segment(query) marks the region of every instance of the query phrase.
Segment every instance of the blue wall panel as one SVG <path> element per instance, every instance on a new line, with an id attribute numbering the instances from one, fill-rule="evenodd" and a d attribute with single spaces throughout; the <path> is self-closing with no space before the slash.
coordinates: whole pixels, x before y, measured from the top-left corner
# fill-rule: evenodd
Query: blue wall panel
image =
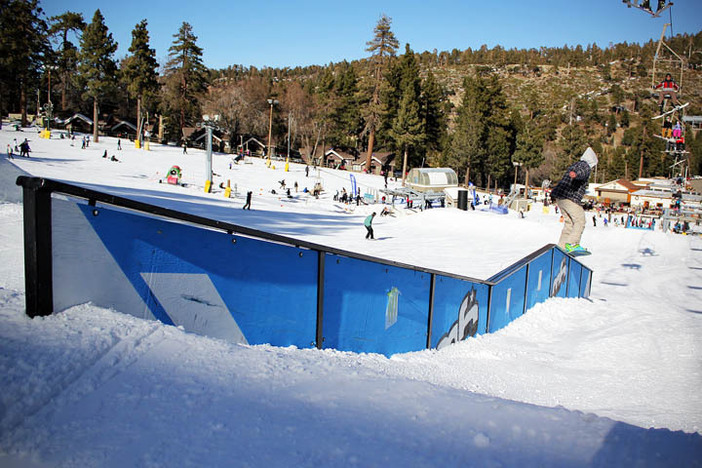
<path id="1" fill-rule="evenodd" d="M 527 295 L 527 304 L 526 309 L 528 310 L 538 303 L 544 302 L 550 295 L 550 289 L 552 274 L 552 249 L 539 256 L 530 262 Z"/>
<path id="2" fill-rule="evenodd" d="M 396 353 L 420 350 L 426 347 L 428 322 L 430 274 L 392 266 L 330 254 L 325 254 L 323 347 L 356 352 L 375 352 L 389 356 Z"/>
<path id="3" fill-rule="evenodd" d="M 551 249 L 553 253 L 551 291 L 551 297 L 566 297 L 568 264 L 570 257 L 558 249 Z"/>
<path id="4" fill-rule="evenodd" d="M 582 268 L 582 274 L 580 286 L 580 297 L 589 297 L 590 292 L 590 288 L 592 277 L 592 272 L 586 268 Z"/>
<path id="5" fill-rule="evenodd" d="M 435 282 L 434 305 L 431 333 L 431 347 L 439 349 L 449 344 L 460 341 L 468 337 L 486 333 L 489 291 L 489 286 L 487 285 L 449 277 L 437 275 Z"/>
<path id="6" fill-rule="evenodd" d="M 509 276 L 505 277 L 497 284 L 493 286 L 490 304 L 490 309 L 489 332 L 493 332 L 502 328 L 518 317 L 522 315 L 524 310 L 525 298 L 524 294 L 526 282 L 526 275 L 527 269 L 525 264 Z"/>
<path id="7" fill-rule="evenodd" d="M 115 262 L 114 272 L 125 275 L 120 287 L 135 297 L 122 311 L 132 313 L 139 307 L 165 323 L 184 326 L 186 330 L 210 336 L 253 344 L 269 343 L 278 346 L 314 347 L 316 337 L 318 252 L 293 246 L 231 234 L 122 210 L 77 204 L 76 218 L 88 220 L 82 230 L 95 234 L 93 243 L 104 249 Z M 554 247 L 523 264 L 519 263 L 493 277 L 494 285 L 439 275 L 435 275 L 432 323 L 429 327 L 431 273 L 324 252 L 322 347 L 357 352 L 372 352 L 388 355 L 426 349 L 428 331 L 430 347 L 439 348 L 468 337 L 499 330 L 523 314 L 525 310 L 550 297 L 576 297 L 589 295 L 592 272 Z M 75 268 L 92 257 L 78 259 Z"/>
<path id="8" fill-rule="evenodd" d="M 269 343 L 278 346 L 310 347 L 314 345 L 316 326 L 317 256 L 316 252 L 264 241 L 229 235 L 225 233 L 104 208 L 96 209 L 82 204 L 81 209 L 98 235 L 154 316 L 166 323 L 179 323 L 174 318 L 181 309 L 196 306 L 201 313 L 228 311 L 235 323 L 227 322 L 241 330 L 247 343 L 253 344 Z M 193 281 L 202 283 L 206 288 L 195 288 L 193 292 L 183 293 Z"/>
<path id="9" fill-rule="evenodd" d="M 580 285 L 581 271 L 583 270 L 582 265 L 575 261 L 571 261 L 570 263 L 568 275 L 568 286 L 567 297 L 576 298 L 580 296 Z"/>

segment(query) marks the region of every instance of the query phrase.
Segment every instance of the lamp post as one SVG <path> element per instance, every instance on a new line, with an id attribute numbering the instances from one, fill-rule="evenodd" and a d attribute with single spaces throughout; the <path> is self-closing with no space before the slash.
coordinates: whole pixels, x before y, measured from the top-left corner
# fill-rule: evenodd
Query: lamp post
<path id="1" fill-rule="evenodd" d="M 518 168 L 522 166 L 522 162 L 512 161 L 512 163 L 515 168 L 515 172 L 513 188 L 515 191 L 516 193 L 517 189 L 517 184 Z"/>
<path id="2" fill-rule="evenodd" d="M 271 159 L 272 145 L 272 118 L 273 106 L 278 104 L 278 101 L 272 98 L 266 100 L 270 104 L 269 124 L 268 147 L 268 156 L 269 164 Z"/>
<path id="3" fill-rule="evenodd" d="M 212 183 L 213 176 L 212 165 L 212 130 L 217 127 L 216 123 L 218 122 L 220 117 L 218 114 L 211 117 L 208 115 L 203 115 L 203 121 L 200 125 L 204 126 L 207 132 L 206 145 L 206 169 L 205 174 L 206 176 L 205 191 L 209 193 Z"/>

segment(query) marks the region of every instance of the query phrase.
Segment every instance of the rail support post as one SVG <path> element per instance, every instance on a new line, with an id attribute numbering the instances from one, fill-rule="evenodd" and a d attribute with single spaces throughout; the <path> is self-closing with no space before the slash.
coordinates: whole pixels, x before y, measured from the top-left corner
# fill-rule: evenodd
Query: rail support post
<path id="1" fill-rule="evenodd" d="M 25 256 L 24 260 L 25 268 L 25 284 L 26 312 L 29 317 L 45 316 L 53 313 L 52 255 L 51 206 L 51 192 L 43 187 L 42 179 L 31 179 L 19 177 L 16 184 L 23 186 L 23 216 Z"/>

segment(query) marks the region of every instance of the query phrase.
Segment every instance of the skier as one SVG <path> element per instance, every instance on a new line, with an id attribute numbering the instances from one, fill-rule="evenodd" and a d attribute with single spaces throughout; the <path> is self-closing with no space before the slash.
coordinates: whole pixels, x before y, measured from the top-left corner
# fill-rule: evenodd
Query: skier
<path id="1" fill-rule="evenodd" d="M 118 138 L 117 146 L 117 150 L 122 150 L 121 144 L 121 140 L 119 139 Z"/>
<path id="2" fill-rule="evenodd" d="M 580 241 L 585 225 L 585 214 L 582 205 L 582 199 L 585 193 L 591 170 L 597 165 L 598 159 L 596 153 L 589 146 L 583 154 L 580 160 L 569 166 L 561 180 L 551 193 L 551 198 L 563 214 L 564 227 L 557 245 L 568 253 L 576 255 L 588 254 L 587 250 L 580 246 Z"/>
<path id="3" fill-rule="evenodd" d="M 7 154 L 9 159 L 14 159 L 13 154 L 13 150 L 9 143 L 7 146 Z"/>
<path id="4" fill-rule="evenodd" d="M 374 234 L 372 226 L 372 222 L 376 214 L 374 211 L 373 213 L 365 218 L 364 222 L 364 226 L 365 226 L 367 230 L 366 239 L 374 239 Z"/>
<path id="5" fill-rule="evenodd" d="M 673 79 L 671 74 L 667 73 L 664 80 L 654 87 L 654 89 L 661 89 L 659 96 L 658 104 L 660 109 L 660 113 L 662 114 L 664 110 L 664 101 L 666 98 L 668 96 L 676 107 L 681 106 L 677 98 L 677 92 L 679 88 L 677 84 Z"/>
<path id="6" fill-rule="evenodd" d="M 251 204 L 252 195 L 252 191 L 248 191 L 246 195 L 246 202 L 244 206 L 243 207 L 244 210 L 250 210 Z"/>

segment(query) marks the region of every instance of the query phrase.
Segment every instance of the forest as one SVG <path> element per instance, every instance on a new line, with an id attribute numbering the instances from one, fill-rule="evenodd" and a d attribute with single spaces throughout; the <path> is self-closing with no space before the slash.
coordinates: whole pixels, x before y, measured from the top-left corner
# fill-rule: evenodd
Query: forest
<path id="1" fill-rule="evenodd" d="M 675 159 L 660 136 L 664 119 L 652 119 L 660 112 L 652 93 L 652 82 L 658 79 L 653 70 L 658 39 L 642 44 L 628 43 L 533 49 L 505 49 L 500 47 L 445 51 L 415 51 L 392 32 L 392 19 L 382 15 L 374 29 L 368 32 L 367 57 L 359 60 L 296 68 L 260 68 L 235 65 L 218 70 L 205 67 L 196 32 L 186 21 L 175 31 L 166 63 L 157 63 L 146 18 L 135 25 L 126 57 L 116 59 L 117 46 L 99 9 L 90 20 L 71 11 L 46 19 L 38 0 L 0 0 L 0 115 L 19 114 L 25 126 L 34 115 L 62 120 L 77 113 L 92 117 L 95 139 L 105 131 L 105 122 L 123 119 L 137 125 L 134 137 L 178 145 L 194 143 L 187 138 L 203 121 L 203 115 L 218 115 L 217 132 L 232 153 L 251 137 L 270 144 L 274 152 L 286 155 L 289 149 L 307 161 L 332 148 L 366 162 L 377 152 L 395 153 L 395 172 L 414 167 L 452 167 L 462 182 L 484 187 L 508 187 L 518 176 L 519 182 L 534 185 L 560 178 L 564 169 L 590 145 L 601 158 L 594 181 L 600 183 L 620 178 L 675 176 L 683 166 L 689 176 L 702 174 L 702 137 L 688 125 L 685 134 L 685 152 L 676 155 L 685 161 L 673 167 Z M 689 103 L 685 115 L 702 115 L 702 32 L 665 37 L 666 44 L 681 60 L 680 70 L 673 70 L 681 87 L 680 100 Z"/>

